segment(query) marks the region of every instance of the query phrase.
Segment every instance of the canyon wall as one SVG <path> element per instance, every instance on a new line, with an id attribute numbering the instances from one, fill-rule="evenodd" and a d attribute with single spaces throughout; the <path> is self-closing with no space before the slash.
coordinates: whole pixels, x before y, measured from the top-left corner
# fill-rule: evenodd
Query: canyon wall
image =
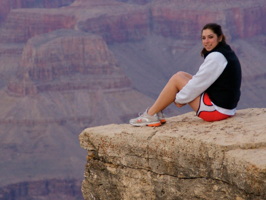
<path id="1" fill-rule="evenodd" d="M 4 22 L 11 9 L 26 8 L 58 8 L 63 6 L 67 6 L 71 4 L 74 0 L 1 0 L 0 5 L 0 24 Z"/>
<path id="2" fill-rule="evenodd" d="M 266 125 L 266 108 L 262 109 L 251 109 L 239 110 L 235 116 L 226 120 L 210 123 L 196 117 L 193 112 L 176 117 L 168 118 L 166 124 L 158 128 L 142 127 L 134 127 L 130 125 L 110 125 L 85 129 L 80 135 L 80 146 L 88 151 L 87 160 L 82 187 L 83 196 L 85 200 L 100 199 L 121 199 L 125 200 L 140 199 L 173 199 L 194 200 L 199 199 L 258 200 L 266 199 L 266 139 L 265 135 Z"/>
<path id="3" fill-rule="evenodd" d="M 54 30 L 61 29 L 74 29 L 76 21 L 75 17 L 61 14 L 60 13 L 56 14 L 50 14 L 53 13 L 57 13 L 57 10 L 47 9 L 49 10 L 43 9 L 15 9 L 10 12 L 7 18 L 4 26 L 1 31 L 0 38 L 0 43 L 26 43 L 28 39 L 38 35 L 50 32 Z"/>
<path id="4" fill-rule="evenodd" d="M 163 5 L 158 3 L 162 1 L 155 1 L 155 3 L 151 5 L 151 10 L 153 22 L 153 31 L 158 34 L 161 34 L 167 37 L 171 36 L 171 37 L 187 39 L 198 39 L 200 36 L 200 30 L 206 23 L 215 21 L 223 26 L 225 33 L 230 39 L 245 38 L 251 37 L 258 34 L 266 33 L 264 25 L 266 23 L 265 18 L 266 5 L 264 1 L 259 1 L 252 5 L 252 1 L 242 1 L 240 5 L 237 6 L 233 1 L 229 2 L 214 1 L 206 3 L 208 1 L 184 1 L 176 0 L 174 1 L 166 1 Z"/>
<path id="5" fill-rule="evenodd" d="M 31 37 L 58 29 L 78 29 L 82 31 L 94 33 L 102 36 L 107 43 L 137 41 L 141 40 L 152 32 L 167 37 L 173 37 L 181 39 L 198 39 L 201 28 L 204 24 L 211 21 L 215 21 L 219 23 L 223 26 L 228 37 L 232 39 L 243 38 L 248 38 L 260 34 L 266 34 L 265 22 L 266 3 L 261 0 L 252 5 L 250 0 L 243 1 L 240 6 L 236 6 L 234 3 L 210 2 L 208 6 L 204 6 L 203 2 L 181 1 L 180 0 L 163 2 L 159 1 L 153 1 L 144 5 L 128 4 L 115 1 L 109 1 L 103 0 L 99 2 L 87 1 L 78 0 L 71 5 L 63 8 L 55 9 L 17 9 L 10 12 L 6 20 L 4 28 L 0 36 L 1 43 L 25 42 Z"/>
<path id="6" fill-rule="evenodd" d="M 8 200 L 19 199 L 28 198 L 26 199 L 32 198 L 30 199 L 44 198 L 56 200 L 62 199 L 67 200 L 78 200 L 82 199 L 82 197 L 80 191 L 81 184 L 75 180 L 58 180 L 54 179 L 52 180 L 35 181 L 29 182 L 24 182 L 16 184 L 14 184 L 4 187 L 0 188 L 0 199 L 3 200 Z"/>

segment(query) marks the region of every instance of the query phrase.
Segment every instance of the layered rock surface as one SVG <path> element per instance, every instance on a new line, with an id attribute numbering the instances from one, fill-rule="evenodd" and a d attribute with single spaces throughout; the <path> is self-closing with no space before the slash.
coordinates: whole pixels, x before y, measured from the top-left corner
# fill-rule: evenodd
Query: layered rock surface
<path id="1" fill-rule="evenodd" d="M 35 37 L 29 40 L 24 48 L 17 73 L 17 78 L 14 80 L 9 82 L 8 88 L 10 92 L 20 95 L 36 94 L 40 92 L 69 90 L 88 89 L 94 91 L 100 88 L 104 90 L 109 89 L 120 89 L 131 88 L 131 82 L 117 66 L 117 62 L 113 55 L 108 49 L 106 44 L 100 36 L 93 35 L 78 31 L 70 30 L 59 30 Z"/>
<path id="2" fill-rule="evenodd" d="M 215 21 L 221 24 L 226 30 L 226 35 L 231 38 L 247 38 L 259 34 L 266 33 L 265 25 L 265 16 L 266 4 L 264 0 L 256 1 L 255 6 L 252 0 L 241 1 L 241 5 L 236 6 L 235 2 L 226 3 L 214 1 L 208 2 L 206 7 L 205 1 L 183 1 L 179 0 L 162 2 L 161 0 L 153 1 L 143 6 L 123 3 L 113 0 L 112 1 L 102 0 L 97 2 L 93 1 L 78 0 L 69 6 L 58 9 L 22 9 L 12 10 L 8 16 L 2 33 L 0 36 L 0 41 L 6 43 L 21 42 L 25 42 L 31 37 L 58 29 L 67 28 L 72 29 L 76 29 L 101 35 L 108 43 L 119 42 L 139 41 L 152 32 L 168 37 L 197 39 L 199 36 L 199 32 L 204 24 L 211 21 Z"/>
<path id="3" fill-rule="evenodd" d="M 91 0 L 87 1 L 82 1 L 78 0 L 69 6 L 58 9 L 17 9 L 11 11 L 6 20 L 5 26 L 0 35 L 0 39 L 1 43 L 13 43 L 26 42 L 28 39 L 37 35 L 47 33 L 54 30 L 61 29 L 78 29 L 82 31 L 94 33 L 101 35 L 107 42 L 124 42 L 132 40 L 139 40 L 149 33 L 149 13 L 145 7 L 134 5 L 130 5 L 113 0 L 111 1 L 103 0 L 95 2 Z"/>
<path id="4" fill-rule="evenodd" d="M 0 24 L 5 21 L 7 16 L 11 9 L 26 8 L 58 8 L 63 6 L 67 6 L 71 4 L 74 0 L 1 0 L 0 5 Z"/>
<path id="5" fill-rule="evenodd" d="M 159 33 L 166 36 L 170 36 L 180 38 L 198 38 L 200 37 L 199 33 L 204 24 L 215 21 L 222 25 L 224 28 L 226 35 L 231 38 L 247 38 L 261 33 L 265 33 L 266 30 L 263 24 L 265 24 L 265 12 L 266 6 L 265 1 L 261 0 L 256 2 L 249 0 L 238 2 L 240 1 L 232 1 L 228 2 L 218 1 L 208 1 L 204 0 L 195 2 L 191 0 L 185 0 L 164 1 L 163 5 L 161 0 L 156 0 L 152 2 L 151 10 L 153 18 L 153 29 L 155 33 Z"/>
<path id="6" fill-rule="evenodd" d="M 87 161 L 82 188 L 84 199 L 185 199 L 206 199 L 259 200 L 266 198 L 266 139 L 265 135 L 266 125 L 266 108 L 262 109 L 251 109 L 239 110 L 235 116 L 227 120 L 209 123 L 197 118 L 194 113 L 190 113 L 167 119 L 167 123 L 160 128 L 136 127 L 128 125 L 109 125 L 85 129 L 79 136 L 81 147 L 88 150 Z"/>

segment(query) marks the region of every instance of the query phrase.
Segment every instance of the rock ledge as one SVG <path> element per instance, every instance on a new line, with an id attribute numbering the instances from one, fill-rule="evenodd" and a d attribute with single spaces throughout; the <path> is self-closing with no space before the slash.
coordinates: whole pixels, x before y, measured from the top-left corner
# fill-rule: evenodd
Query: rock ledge
<path id="1" fill-rule="evenodd" d="M 250 199 L 255 200 L 266 199 L 266 108 L 238 110 L 236 116 L 226 120 L 212 123 L 205 122 L 195 116 L 193 112 L 167 119 L 167 123 L 159 128 L 139 127 L 133 127 L 127 124 L 118 125 L 114 124 L 85 129 L 79 136 L 81 147 L 88 150 L 87 162 L 82 187 L 84 199 L 112 199 L 116 200 L 121 199 L 127 200 L 138 199 L 228 199 L 237 200 Z"/>

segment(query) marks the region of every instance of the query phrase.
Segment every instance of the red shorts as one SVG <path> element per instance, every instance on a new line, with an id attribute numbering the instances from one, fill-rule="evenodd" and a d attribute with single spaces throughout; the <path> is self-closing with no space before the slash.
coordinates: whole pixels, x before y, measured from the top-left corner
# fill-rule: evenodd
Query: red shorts
<path id="1" fill-rule="evenodd" d="M 200 98 L 200 104 L 197 112 L 197 116 L 203 119 L 204 120 L 209 122 L 222 120 L 227 118 L 231 117 L 230 115 L 226 115 L 221 113 L 216 110 L 209 97 L 207 93 L 203 93 Z"/>

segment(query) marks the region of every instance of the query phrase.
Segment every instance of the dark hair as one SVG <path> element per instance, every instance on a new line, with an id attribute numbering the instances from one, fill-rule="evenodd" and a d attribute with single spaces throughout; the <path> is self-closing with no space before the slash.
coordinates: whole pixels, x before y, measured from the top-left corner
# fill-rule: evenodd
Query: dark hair
<path id="1" fill-rule="evenodd" d="M 219 38 L 221 35 L 222 37 L 222 39 L 220 43 L 225 44 L 226 44 L 226 38 L 224 34 L 223 33 L 222 29 L 220 25 L 215 23 L 209 23 L 205 25 L 202 30 L 201 33 L 202 35 L 203 30 L 209 29 L 213 31 L 217 36 Z M 207 52 L 205 48 L 203 48 L 201 52 L 201 56 L 205 56 L 203 55 Z"/>

